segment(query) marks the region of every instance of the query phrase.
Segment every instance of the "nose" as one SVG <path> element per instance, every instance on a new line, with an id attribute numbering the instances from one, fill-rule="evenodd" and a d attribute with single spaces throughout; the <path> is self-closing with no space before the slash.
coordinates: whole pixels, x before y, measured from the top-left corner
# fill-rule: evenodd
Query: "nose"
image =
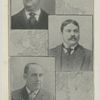
<path id="1" fill-rule="evenodd" d="M 75 35 L 74 31 L 71 31 L 71 34 L 72 36 Z"/>
<path id="2" fill-rule="evenodd" d="M 38 74 L 36 77 L 36 81 L 40 81 L 40 76 Z"/>

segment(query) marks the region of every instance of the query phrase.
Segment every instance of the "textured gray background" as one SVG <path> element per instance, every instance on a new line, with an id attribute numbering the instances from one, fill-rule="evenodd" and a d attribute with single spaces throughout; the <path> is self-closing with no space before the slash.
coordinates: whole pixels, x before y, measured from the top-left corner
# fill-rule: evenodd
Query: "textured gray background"
<path id="1" fill-rule="evenodd" d="M 56 0 L 56 14 L 93 14 L 93 7 L 94 3 L 92 2 L 95 0 Z"/>
<path id="2" fill-rule="evenodd" d="M 60 72 L 56 73 L 56 78 L 57 76 L 56 83 L 56 100 L 94 100 L 94 86 L 93 77 L 93 73 L 91 72 L 61 72 L 59 73 Z"/>
<path id="3" fill-rule="evenodd" d="M 81 44 L 85 47 L 91 50 L 92 50 L 92 40 L 93 42 L 92 37 L 93 33 L 92 20 L 92 16 L 69 16 L 55 15 L 56 16 L 52 15 L 50 16 L 49 17 L 49 47 L 50 49 L 53 48 L 62 43 L 62 35 L 60 29 L 62 22 L 68 19 L 73 19 L 77 21 L 79 23 L 80 27 L 80 42 L 79 40 L 80 44 Z"/>
<path id="4" fill-rule="evenodd" d="M 55 0 L 40 0 L 41 2 L 41 8 L 43 8 L 47 13 L 51 14 L 55 14 Z M 10 1 L 11 3 L 11 15 L 13 15 L 19 12 L 23 7 L 23 0 L 12 0 Z"/>
<path id="5" fill-rule="evenodd" d="M 27 63 L 39 63 L 41 66 L 42 64 L 42 66 L 44 70 L 44 75 L 43 88 L 45 89 L 54 95 L 55 95 L 55 62 L 54 58 L 40 57 L 11 57 L 9 60 L 9 66 L 10 82 L 10 87 L 11 91 L 14 90 L 21 88 L 25 85 L 25 82 L 23 78 L 23 74 L 24 68 Z"/>
<path id="6" fill-rule="evenodd" d="M 47 56 L 48 52 L 47 49 L 48 51 L 48 31 L 44 30 L 12 30 L 10 34 L 9 32 L 9 55 L 12 56 Z"/>

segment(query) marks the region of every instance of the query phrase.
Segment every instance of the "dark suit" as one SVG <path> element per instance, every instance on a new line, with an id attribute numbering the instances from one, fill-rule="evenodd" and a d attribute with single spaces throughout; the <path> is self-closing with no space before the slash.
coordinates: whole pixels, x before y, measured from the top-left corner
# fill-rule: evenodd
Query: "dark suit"
<path id="1" fill-rule="evenodd" d="M 45 11 L 41 10 L 41 13 L 39 17 L 39 20 L 31 27 L 28 20 L 27 19 L 25 14 L 25 10 L 24 9 L 17 14 L 11 17 L 11 28 L 14 29 L 48 29 L 48 15 Z"/>
<path id="2" fill-rule="evenodd" d="M 12 100 L 29 100 L 29 96 L 25 87 L 24 88 L 17 90 L 13 92 L 12 93 Z M 54 98 L 50 95 L 51 94 L 46 91 L 41 89 L 38 93 L 34 100 L 54 100 Z"/>
<path id="3" fill-rule="evenodd" d="M 56 67 L 56 71 L 92 71 L 92 54 L 90 50 L 89 52 L 89 50 L 84 48 L 80 45 L 78 45 L 75 49 L 73 54 L 71 55 L 69 55 L 65 54 L 64 49 L 63 51 L 63 46 L 61 45 L 59 46 L 58 46 L 55 48 L 50 50 L 49 55 L 50 56 L 54 56 L 55 57 Z"/>

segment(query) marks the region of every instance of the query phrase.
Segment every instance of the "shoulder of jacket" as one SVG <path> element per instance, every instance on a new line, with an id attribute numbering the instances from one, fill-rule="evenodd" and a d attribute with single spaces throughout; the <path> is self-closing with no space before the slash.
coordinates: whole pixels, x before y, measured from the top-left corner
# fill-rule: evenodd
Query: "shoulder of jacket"
<path id="1" fill-rule="evenodd" d="M 48 13 L 42 9 L 41 8 L 41 13 L 42 13 L 46 16 L 48 16 Z"/>
<path id="2" fill-rule="evenodd" d="M 91 56 L 92 55 L 92 51 L 80 45 L 79 44 L 80 47 L 87 56 Z"/>
<path id="3" fill-rule="evenodd" d="M 12 18 L 15 18 L 20 16 L 20 14 L 21 16 L 24 11 L 24 9 L 22 9 L 22 10 L 12 16 Z"/>
<path id="4" fill-rule="evenodd" d="M 20 97 L 22 93 L 22 89 L 19 89 L 12 92 L 12 97 L 17 98 L 15 97 Z"/>
<path id="5" fill-rule="evenodd" d="M 59 45 L 54 48 L 50 49 L 50 51 L 55 51 L 55 52 L 60 50 L 62 47 L 62 45 Z"/>

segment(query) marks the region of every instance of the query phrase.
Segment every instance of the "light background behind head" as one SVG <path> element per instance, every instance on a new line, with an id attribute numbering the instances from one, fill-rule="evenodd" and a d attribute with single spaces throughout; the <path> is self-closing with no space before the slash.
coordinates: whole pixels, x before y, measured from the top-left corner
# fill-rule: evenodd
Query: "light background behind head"
<path id="1" fill-rule="evenodd" d="M 55 62 L 54 58 L 40 57 L 13 57 L 9 59 L 10 63 L 9 68 L 10 66 L 10 73 L 9 71 L 10 77 L 10 85 L 11 91 L 22 88 L 25 86 L 25 80 L 23 78 L 24 69 L 26 64 L 31 63 L 36 63 L 40 64 L 43 68 L 44 72 L 43 80 L 43 84 L 41 85 L 43 85 L 43 89 L 47 90 L 48 91 L 53 94 L 55 94 Z"/>
<path id="2" fill-rule="evenodd" d="M 62 42 L 62 37 L 61 30 L 60 30 L 62 22 L 63 22 L 68 19 L 72 19 L 77 21 L 79 23 L 80 29 L 80 38 L 79 43 L 84 46 L 84 47 L 89 49 L 92 50 L 92 40 L 93 42 L 92 38 L 93 32 L 92 21 L 92 19 L 93 21 L 92 16 L 69 16 L 55 15 L 56 16 L 52 15 L 50 16 L 49 17 L 49 47 L 50 49 L 55 47 L 61 44 Z"/>
<path id="3" fill-rule="evenodd" d="M 55 14 L 55 0 L 40 0 L 40 4 L 42 9 L 43 9 L 49 14 Z M 11 8 L 11 15 L 13 15 L 17 13 L 21 10 L 23 9 L 23 0 L 11 0 L 10 2 L 11 6 L 10 4 Z"/>

